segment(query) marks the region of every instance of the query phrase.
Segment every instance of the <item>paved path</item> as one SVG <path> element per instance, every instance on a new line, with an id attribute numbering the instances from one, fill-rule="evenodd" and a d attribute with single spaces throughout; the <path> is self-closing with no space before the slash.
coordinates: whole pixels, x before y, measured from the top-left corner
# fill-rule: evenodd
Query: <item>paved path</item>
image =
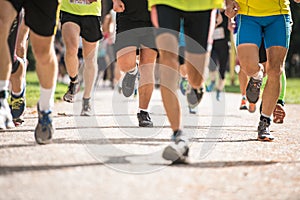
<path id="1" fill-rule="evenodd" d="M 36 109 L 27 109 L 24 126 L 15 129 L 0 133 L 0 199 L 6 200 L 13 199 L 60 199 L 68 200 L 87 199 L 147 199 L 151 200 L 164 199 L 300 199 L 300 105 L 286 105 L 287 116 L 283 125 L 272 124 L 271 129 L 277 140 L 271 143 L 256 141 L 256 130 L 259 116 L 258 112 L 251 114 L 247 111 L 239 111 L 240 96 L 235 94 L 227 94 L 220 103 L 215 101 L 215 93 L 206 94 L 198 109 L 198 115 L 189 115 L 186 105 L 182 109 L 184 130 L 193 137 L 190 155 L 190 164 L 172 166 L 161 158 L 161 151 L 168 144 L 171 133 L 162 105 L 159 91 L 155 90 L 150 106 L 151 116 L 155 124 L 154 128 L 138 128 L 136 116 L 137 100 L 132 97 L 126 99 L 115 92 L 108 90 L 99 90 L 95 95 L 94 101 L 95 109 L 95 117 L 80 117 L 81 102 L 79 97 L 75 104 L 71 104 L 63 102 L 55 105 L 54 118 L 56 130 L 52 144 L 42 146 L 35 144 L 33 133 L 37 119 Z M 180 95 L 181 101 L 185 104 L 185 99 Z"/>

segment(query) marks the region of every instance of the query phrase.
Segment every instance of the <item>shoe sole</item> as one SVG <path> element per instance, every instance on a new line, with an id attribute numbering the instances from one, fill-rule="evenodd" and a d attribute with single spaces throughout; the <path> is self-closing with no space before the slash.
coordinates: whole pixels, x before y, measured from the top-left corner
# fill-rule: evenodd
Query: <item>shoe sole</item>
<path id="1" fill-rule="evenodd" d="M 250 105 L 248 109 L 248 110 L 250 113 L 254 113 L 256 110 L 256 106 L 255 104 L 253 109 L 251 109 Z"/>
<path id="2" fill-rule="evenodd" d="M 177 151 L 173 148 L 171 146 L 167 146 L 164 150 L 162 156 L 165 160 L 169 160 L 172 161 L 173 164 L 187 163 L 187 157 L 185 156 L 179 155 Z"/>
<path id="3" fill-rule="evenodd" d="M 149 127 L 149 128 L 153 127 L 153 124 L 145 125 L 139 124 L 139 127 Z"/>
<path id="4" fill-rule="evenodd" d="M 130 97 L 133 93 L 134 91 L 135 81 L 137 74 L 134 76 L 134 80 L 132 86 L 128 87 L 126 85 L 126 81 L 127 83 L 129 79 L 130 80 L 132 75 L 131 75 L 127 73 L 126 73 L 122 82 L 122 92 L 125 97 Z"/>
<path id="5" fill-rule="evenodd" d="M 240 110 L 248 110 L 247 106 L 243 106 L 245 107 L 240 107 Z"/>
<path id="6" fill-rule="evenodd" d="M 261 141 L 269 142 L 274 141 L 274 138 L 267 138 L 269 137 L 261 138 L 257 137 L 258 140 Z"/>
<path id="7" fill-rule="evenodd" d="M 64 101 L 70 103 L 74 103 L 74 100 L 66 99 L 64 95 L 63 99 Z"/>
<path id="8" fill-rule="evenodd" d="M 253 104 L 257 103 L 257 102 L 259 99 L 260 94 L 260 90 L 259 88 L 258 92 L 252 93 L 254 92 L 250 92 L 250 80 L 249 82 L 246 89 L 246 96 L 249 103 L 255 103 Z"/>
<path id="9" fill-rule="evenodd" d="M 276 106 L 273 112 L 273 118 L 274 116 L 273 122 L 278 124 L 282 124 L 286 115 L 285 112 L 285 111 L 280 105 L 276 105 Z"/>
<path id="10" fill-rule="evenodd" d="M 36 127 L 34 134 L 35 140 L 38 144 L 42 145 L 44 144 L 48 144 L 52 142 L 52 137 L 53 133 L 51 131 L 39 132 L 38 132 Z M 47 134 L 45 138 L 45 133 L 47 133 Z"/>

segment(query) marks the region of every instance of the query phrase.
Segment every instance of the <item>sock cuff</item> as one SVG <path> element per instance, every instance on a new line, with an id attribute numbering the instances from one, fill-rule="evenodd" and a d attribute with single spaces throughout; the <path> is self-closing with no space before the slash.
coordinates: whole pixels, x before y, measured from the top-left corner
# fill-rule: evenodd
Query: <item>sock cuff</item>
<path id="1" fill-rule="evenodd" d="M 77 81 L 78 77 L 78 75 L 77 75 L 74 77 L 69 76 L 69 77 L 71 81 L 72 82 L 73 82 Z"/>

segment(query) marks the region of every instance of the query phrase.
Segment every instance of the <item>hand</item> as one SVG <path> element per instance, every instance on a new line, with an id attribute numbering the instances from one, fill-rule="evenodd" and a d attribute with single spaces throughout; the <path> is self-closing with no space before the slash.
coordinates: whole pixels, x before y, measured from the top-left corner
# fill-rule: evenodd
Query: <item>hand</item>
<path id="1" fill-rule="evenodd" d="M 300 0 L 294 0 L 294 2 L 299 3 L 300 3 Z"/>
<path id="2" fill-rule="evenodd" d="M 157 12 L 156 6 L 152 6 L 151 9 L 151 19 L 152 23 L 155 28 L 159 28 L 159 26 Z"/>
<path id="3" fill-rule="evenodd" d="M 113 0 L 113 10 L 116 12 L 124 12 L 125 8 L 125 7 L 124 3 L 120 0 Z"/>
<path id="4" fill-rule="evenodd" d="M 228 18 L 232 18 L 236 16 L 237 13 L 240 8 L 238 4 L 235 0 L 226 0 L 226 7 L 225 14 Z"/>

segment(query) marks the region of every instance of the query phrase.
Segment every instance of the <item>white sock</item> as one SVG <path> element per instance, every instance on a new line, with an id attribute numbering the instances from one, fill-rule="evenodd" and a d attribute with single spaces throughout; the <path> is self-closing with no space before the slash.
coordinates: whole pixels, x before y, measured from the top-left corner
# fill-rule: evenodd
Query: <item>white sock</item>
<path id="1" fill-rule="evenodd" d="M 254 79 L 261 80 L 263 77 L 264 68 L 262 64 L 261 63 L 257 64 L 259 65 L 260 70 L 252 76 Z"/>
<path id="2" fill-rule="evenodd" d="M 140 111 L 149 112 L 147 111 L 149 110 L 145 109 L 138 108 L 138 113 L 140 113 Z"/>
<path id="3" fill-rule="evenodd" d="M 9 82 L 9 80 L 0 80 L 0 91 L 7 90 L 8 90 Z"/>
<path id="4" fill-rule="evenodd" d="M 134 75 L 138 72 L 138 67 L 136 65 L 135 68 L 127 73 Z"/>
<path id="5" fill-rule="evenodd" d="M 14 95 L 16 97 L 20 97 L 23 92 L 26 92 L 24 91 L 26 86 L 26 82 L 23 80 L 22 88 L 20 92 L 17 92 L 11 91 L 12 95 Z"/>
<path id="6" fill-rule="evenodd" d="M 54 105 L 54 99 L 55 85 L 53 88 L 49 89 L 47 89 L 40 87 L 40 92 L 39 107 L 40 111 L 43 111 L 52 110 L 52 109 Z"/>

